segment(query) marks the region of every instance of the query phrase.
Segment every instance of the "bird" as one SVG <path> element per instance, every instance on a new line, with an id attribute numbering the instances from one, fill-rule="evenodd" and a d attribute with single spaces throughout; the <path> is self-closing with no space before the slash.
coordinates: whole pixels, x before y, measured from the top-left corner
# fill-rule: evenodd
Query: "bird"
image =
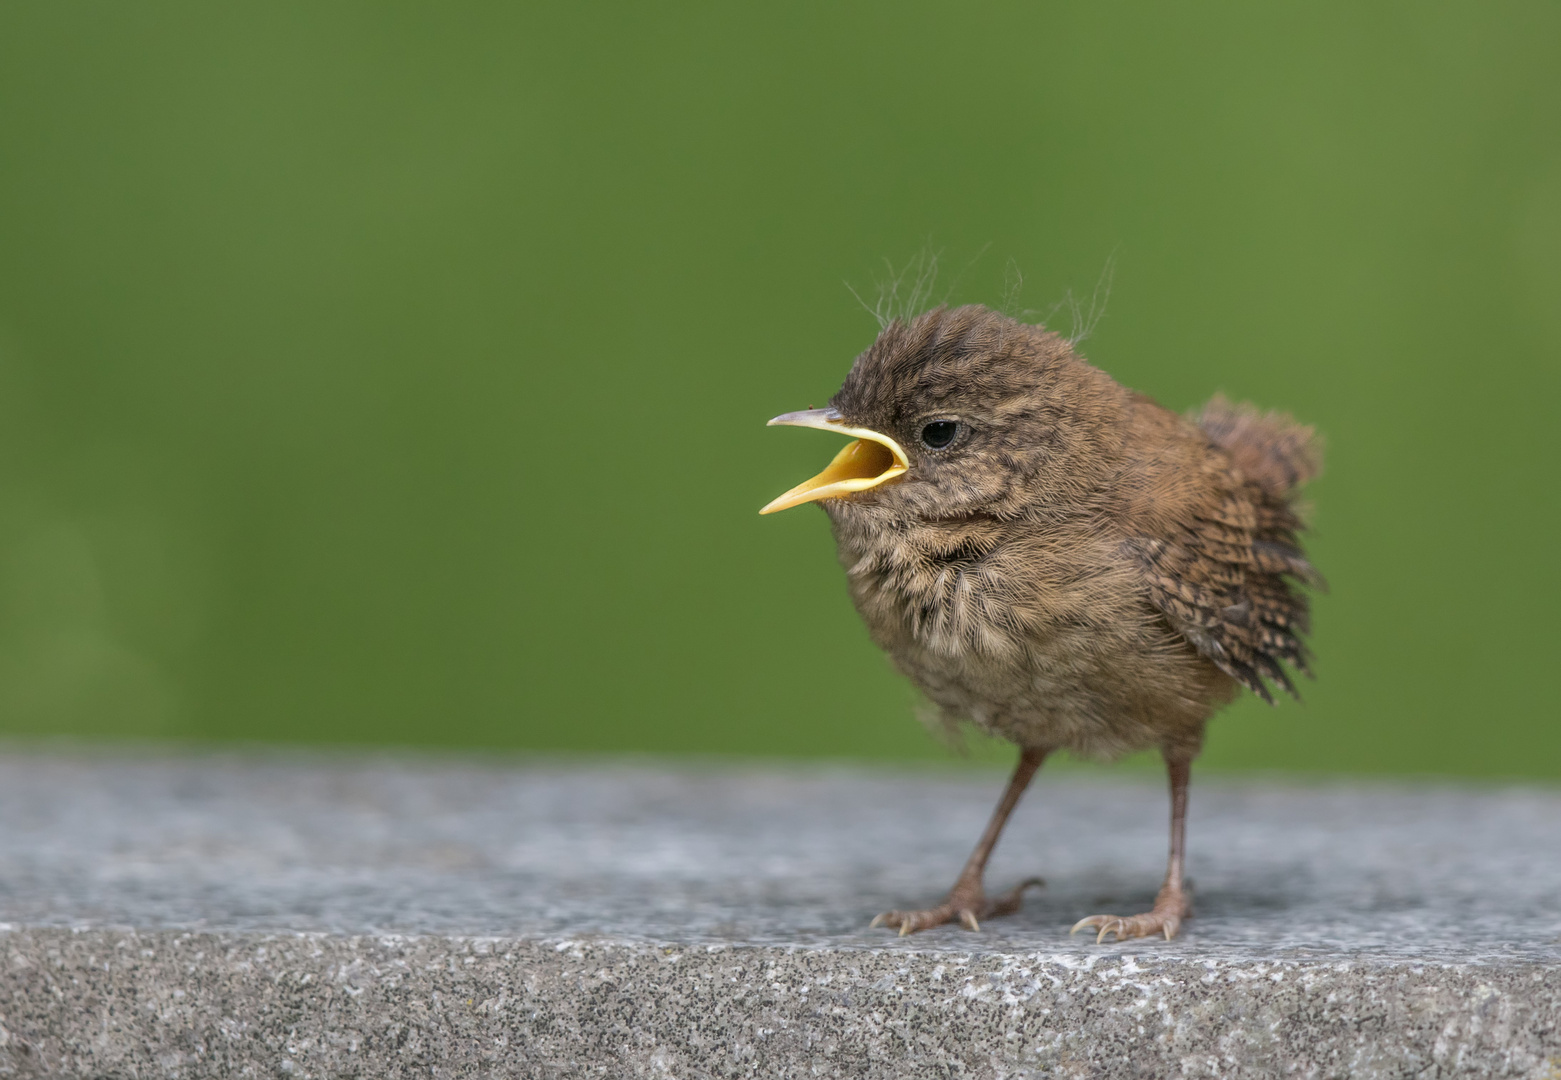
<path id="1" fill-rule="evenodd" d="M 1291 416 L 1216 397 L 1186 416 L 1124 386 L 1083 358 L 1070 338 L 976 304 L 895 318 L 856 359 L 829 405 L 776 416 L 768 424 L 828 430 L 852 439 L 822 471 L 768 503 L 761 514 L 816 502 L 827 514 L 854 605 L 872 637 L 954 730 L 966 722 L 1018 745 L 1018 762 L 992 817 L 943 903 L 927 909 L 885 911 L 872 922 L 906 934 L 953 922 L 978 931 L 982 919 L 1015 913 L 1034 877 L 995 897 L 985 892 L 985 867 L 1011 813 L 1046 758 L 1060 751 L 1107 761 L 1141 750 L 1158 750 L 1167 768 L 1171 808 L 1168 868 L 1151 910 L 1136 915 L 1091 914 L 1072 927 L 1096 930 L 1096 941 L 1177 935 L 1192 906 L 1184 865 L 1190 771 L 1211 716 L 1245 689 L 1272 704 L 1276 689 L 1298 697 L 1293 672 L 1310 677 L 1308 591 L 1327 587 L 1302 550 L 1303 514 L 1297 492 L 1321 471 L 1321 440 Z"/>

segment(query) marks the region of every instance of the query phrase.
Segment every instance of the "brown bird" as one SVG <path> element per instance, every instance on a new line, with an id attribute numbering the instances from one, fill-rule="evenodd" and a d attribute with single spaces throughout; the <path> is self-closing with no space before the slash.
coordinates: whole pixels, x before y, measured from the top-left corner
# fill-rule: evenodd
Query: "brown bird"
<path id="1" fill-rule="evenodd" d="M 817 501 L 828 514 L 854 602 L 874 639 L 954 726 L 965 720 L 1019 745 L 1019 763 L 983 835 L 943 904 L 928 910 L 889 911 L 873 921 L 909 933 L 956 920 L 976 931 L 980 919 L 1017 911 L 1027 882 L 992 900 L 984 892 L 984 869 L 1002 828 L 1041 763 L 1055 749 L 1105 759 L 1158 747 L 1168 767 L 1171 798 L 1170 858 L 1166 877 L 1151 911 L 1128 917 L 1095 914 L 1075 924 L 1124 939 L 1160 933 L 1171 939 L 1191 912 L 1183 871 L 1187 782 L 1209 717 L 1245 687 L 1272 703 L 1268 682 L 1295 694 L 1286 666 L 1307 674 L 1308 601 L 1296 584 L 1323 584 L 1300 550 L 1294 493 L 1321 468 L 1314 432 L 1285 416 L 1214 398 L 1192 419 L 1175 414 L 1082 360 L 1067 338 L 976 305 L 892 322 L 857 360 L 828 408 L 779 415 L 769 424 L 821 428 L 854 437 L 824 471 L 770 502 L 761 514 Z"/>

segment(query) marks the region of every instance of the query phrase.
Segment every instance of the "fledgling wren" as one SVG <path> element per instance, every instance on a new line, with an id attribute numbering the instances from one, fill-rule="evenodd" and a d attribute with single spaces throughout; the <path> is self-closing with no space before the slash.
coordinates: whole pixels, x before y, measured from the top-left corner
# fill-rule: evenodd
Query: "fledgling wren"
<path id="1" fill-rule="evenodd" d="M 1026 882 L 998 898 L 985 897 L 984 867 L 1011 812 L 1046 755 L 1060 748 L 1098 759 L 1158 747 L 1168 767 L 1172 813 L 1168 872 L 1151 911 L 1128 917 L 1095 914 L 1075 924 L 1124 939 L 1160 933 L 1171 939 L 1191 910 L 1182 872 L 1189 773 L 1209 717 L 1244 687 L 1272 702 L 1267 681 L 1295 694 L 1285 665 L 1307 674 L 1307 601 L 1296 585 L 1322 583 L 1300 549 L 1294 494 L 1321 466 L 1314 432 L 1287 417 L 1216 398 L 1189 420 L 1124 387 L 1077 356 L 1068 339 L 977 305 L 892 322 L 857 360 L 828 408 L 785 414 L 769 423 L 831 430 L 853 438 L 824 471 L 764 506 L 763 514 L 817 500 L 828 514 L 854 602 L 874 639 L 952 724 L 967 720 L 1020 746 L 1020 761 L 991 820 L 944 903 L 929 910 L 888 911 L 873 921 L 909 933 L 956 920 L 975 931 L 981 918 L 1017 911 Z"/>

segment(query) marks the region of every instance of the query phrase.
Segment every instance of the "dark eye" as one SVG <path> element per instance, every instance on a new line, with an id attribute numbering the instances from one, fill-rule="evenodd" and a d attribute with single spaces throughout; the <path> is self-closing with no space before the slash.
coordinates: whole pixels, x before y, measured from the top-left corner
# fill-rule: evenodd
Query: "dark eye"
<path id="1" fill-rule="evenodd" d="M 921 433 L 921 442 L 930 449 L 938 449 L 948 446 L 954 439 L 958 431 L 958 423 L 954 421 L 935 421 L 924 426 Z"/>

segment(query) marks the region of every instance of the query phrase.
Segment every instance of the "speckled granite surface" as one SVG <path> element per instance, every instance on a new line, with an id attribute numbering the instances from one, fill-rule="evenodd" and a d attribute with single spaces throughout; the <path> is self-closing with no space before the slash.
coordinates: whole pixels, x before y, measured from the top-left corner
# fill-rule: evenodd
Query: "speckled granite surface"
<path id="1" fill-rule="evenodd" d="M 878 909 L 937 901 L 961 863 L 1002 785 L 998 773 L 564 763 L 280 755 L 115 756 L 15 751 L 0 756 L 0 940 L 8 960 L 0 990 L 0 1072 L 16 1075 L 1016 1076 L 1215 1075 L 1380 1076 L 1497 1075 L 1561 1078 L 1561 789 L 1194 780 L 1189 839 L 1198 911 L 1180 939 L 1099 946 L 1065 931 L 1081 914 L 1146 908 L 1163 869 L 1165 795 L 1151 777 L 1043 774 L 1012 822 L 991 869 L 993 887 L 1039 872 L 1049 880 L 1016 917 L 991 922 L 979 936 L 951 926 L 903 940 L 865 926 Z"/>

